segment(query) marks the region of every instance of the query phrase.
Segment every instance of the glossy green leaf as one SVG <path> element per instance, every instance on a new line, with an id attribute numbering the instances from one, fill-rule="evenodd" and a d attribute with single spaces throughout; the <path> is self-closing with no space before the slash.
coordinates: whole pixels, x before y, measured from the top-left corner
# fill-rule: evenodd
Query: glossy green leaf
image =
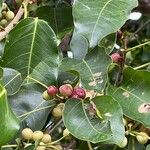
<path id="1" fill-rule="evenodd" d="M 50 61 L 49 59 L 50 55 L 52 58 L 53 56 L 58 57 L 58 51 L 57 47 L 58 41 L 53 31 L 48 25 L 45 21 L 41 20 L 29 18 L 23 20 L 19 23 L 17 25 L 10 33 L 6 43 L 3 58 L 2 56 L 3 61 L 2 66 L 12 68 L 20 72 L 23 78 L 23 79 L 29 76 L 32 72 L 41 62 L 44 63 L 48 60 Z M 36 70 L 38 74 L 42 76 L 43 70 Z"/>
<path id="2" fill-rule="evenodd" d="M 110 54 L 111 53 L 113 49 L 115 44 L 116 44 L 116 33 L 112 33 L 114 34 L 111 34 L 103 38 L 98 45 L 101 47 L 104 47 L 106 51 L 107 54 Z"/>
<path id="3" fill-rule="evenodd" d="M 146 71 L 138 71 L 129 67 L 125 69 L 123 75 L 123 81 L 120 87 L 118 87 L 118 88 L 111 85 L 109 86 L 108 90 L 108 94 L 110 95 L 119 102 L 123 109 L 125 115 L 133 119 L 142 123 L 148 127 L 150 127 L 150 103 L 149 99 L 150 95 L 150 72 Z"/>
<path id="4" fill-rule="evenodd" d="M 73 7 L 73 13 L 75 29 L 74 31 L 74 35 L 81 35 L 88 39 L 90 47 L 93 47 L 97 45 L 99 40 L 103 39 L 103 38 L 109 34 L 117 31 L 125 22 L 127 20 L 131 10 L 138 5 L 137 0 L 93 0 L 95 1 L 87 0 L 74 0 Z"/>
<path id="5" fill-rule="evenodd" d="M 144 145 L 139 143 L 136 139 L 135 137 L 130 137 L 128 140 L 128 149 L 131 150 L 129 149 L 134 150 L 145 150 L 145 149 Z"/>
<path id="6" fill-rule="evenodd" d="M 75 36 L 74 37 L 71 41 L 70 46 L 70 48 L 73 54 L 73 58 L 78 59 L 84 59 L 86 55 L 88 52 L 88 42 L 86 38 L 82 36 L 77 36 L 79 35 Z"/>
<path id="7" fill-rule="evenodd" d="M 13 113 L 10 107 L 9 106 L 7 99 L 7 93 L 5 89 L 5 88 L 0 85 L 0 115 L 1 113 L 0 122 L 1 122 L 0 125 L 0 146 L 1 146 L 8 143 L 9 142 L 10 142 L 15 135 L 19 129 L 20 128 L 19 125 L 18 119 L 16 117 Z"/>
<path id="8" fill-rule="evenodd" d="M 86 55 L 85 59 L 81 60 L 67 58 L 62 61 L 60 67 L 63 71 L 67 71 L 76 74 L 76 75 L 79 74 L 79 77 L 81 81 L 83 87 L 84 87 L 87 89 L 91 89 L 99 91 L 103 91 L 104 88 L 107 80 L 107 67 L 111 62 L 111 60 L 109 56 L 105 53 L 105 49 L 97 47 L 95 49 L 90 52 Z"/>
<path id="9" fill-rule="evenodd" d="M 76 37 L 75 35 L 71 41 L 70 46 L 70 48 L 73 54 L 73 58 L 78 59 L 84 59 L 88 52 L 89 46 L 88 48 L 89 44 L 87 40 L 84 36 L 76 35 Z M 113 33 L 102 39 L 98 45 L 99 47 L 103 47 L 104 50 L 105 48 L 106 53 L 109 54 L 110 54 L 113 49 L 116 42 L 116 35 L 117 34 Z"/>
<path id="10" fill-rule="evenodd" d="M 48 22 L 51 27 L 52 27 L 56 34 L 62 36 L 66 31 L 70 30 L 73 26 L 72 9 L 70 6 L 66 6 L 58 7 L 54 8 L 49 6 L 43 6 L 38 8 L 36 13 L 39 18 L 43 19 Z"/>
<path id="11" fill-rule="evenodd" d="M 59 69 L 59 64 L 60 60 L 58 55 L 56 54 L 55 56 L 53 53 L 53 55 L 49 57 L 44 61 L 40 62 L 35 68 L 31 74 L 30 73 L 29 79 L 34 80 L 38 82 L 42 82 L 40 83 L 44 84 L 48 86 L 51 85 L 57 85 L 58 71 L 59 73 L 58 67 Z"/>
<path id="12" fill-rule="evenodd" d="M 0 14 L 2 10 L 2 5 L 4 0 L 0 0 Z"/>
<path id="13" fill-rule="evenodd" d="M 53 101 L 48 102 L 44 100 L 43 101 L 42 94 L 45 89 L 41 88 L 42 87 L 33 83 L 28 83 L 30 84 L 23 85 L 18 93 L 14 95 L 9 97 L 9 102 L 13 110 L 18 117 L 19 115 L 19 118 L 22 124 L 22 127 L 29 127 L 33 129 L 33 130 L 37 130 L 42 129 L 45 124 L 46 121 L 51 109 L 55 104 L 55 102 Z"/>
<path id="14" fill-rule="evenodd" d="M 76 86 L 79 80 L 78 76 L 74 74 L 67 72 L 59 72 L 58 81 L 58 86 L 62 86 L 60 85 L 68 83 L 71 84 L 74 88 L 75 84 Z"/>
<path id="15" fill-rule="evenodd" d="M 150 143 L 148 146 L 147 144 L 146 150 L 150 150 Z"/>
<path id="16" fill-rule="evenodd" d="M 7 91 L 8 95 L 12 95 L 16 93 L 19 89 L 22 83 L 22 79 L 21 74 L 17 71 L 13 69 L 8 68 L 4 68 L 3 83 L 3 84 Z"/>
<path id="17" fill-rule="evenodd" d="M 101 119 L 98 117 L 91 115 L 89 107 L 90 108 L 91 106 L 87 103 L 83 103 L 85 102 L 75 99 L 69 99 L 65 104 L 65 106 L 63 114 L 63 120 L 66 127 L 71 133 L 73 135 L 79 139 L 92 142 L 93 143 L 103 142 L 107 142 L 114 143 L 120 145 L 124 139 L 125 133 L 122 119 L 123 115 L 122 110 L 120 106 L 115 100 L 108 96 L 102 96 L 100 97 L 96 97 L 92 100 L 99 112 L 100 112 L 103 119 Z M 111 109 L 108 108 L 112 107 L 111 108 Z"/>

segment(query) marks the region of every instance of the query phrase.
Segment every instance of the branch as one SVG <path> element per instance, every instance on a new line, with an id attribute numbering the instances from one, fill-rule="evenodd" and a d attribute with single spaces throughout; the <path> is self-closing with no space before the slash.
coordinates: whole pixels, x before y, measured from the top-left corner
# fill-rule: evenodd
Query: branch
<path id="1" fill-rule="evenodd" d="M 4 31 L 0 32 L 0 41 L 4 39 L 11 30 L 13 29 L 14 25 L 16 25 L 19 21 L 24 13 L 24 9 L 22 5 L 21 6 L 18 11 L 16 15 L 12 21 L 10 22 L 6 28 L 4 28 Z M 26 6 L 28 4 L 30 0 L 24 0 L 23 4 L 24 3 Z"/>
<path id="2" fill-rule="evenodd" d="M 146 42 L 141 44 L 131 48 L 128 49 L 124 52 L 128 52 L 131 51 L 136 50 L 136 49 L 146 45 L 150 44 L 150 41 L 148 41 Z"/>
<path id="3" fill-rule="evenodd" d="M 89 150 L 93 150 L 91 143 L 88 141 L 87 142 L 89 149 Z"/>
<path id="4" fill-rule="evenodd" d="M 146 63 L 137 67 L 133 68 L 136 70 L 141 69 L 150 65 L 150 62 Z"/>

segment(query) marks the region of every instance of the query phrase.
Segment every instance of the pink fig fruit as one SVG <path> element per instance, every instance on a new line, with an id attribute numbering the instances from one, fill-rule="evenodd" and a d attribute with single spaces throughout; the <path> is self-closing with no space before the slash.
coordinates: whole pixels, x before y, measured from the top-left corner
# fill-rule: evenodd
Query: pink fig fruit
<path id="1" fill-rule="evenodd" d="M 62 96 L 68 97 L 72 95 L 73 89 L 71 85 L 69 84 L 65 84 L 61 86 L 60 85 L 59 91 Z"/>
<path id="2" fill-rule="evenodd" d="M 115 52 L 117 53 L 113 53 L 111 56 L 112 61 L 115 63 L 117 63 L 117 64 L 122 62 L 123 60 L 123 58 L 119 53 Z"/>
<path id="3" fill-rule="evenodd" d="M 49 96 L 56 96 L 56 95 L 58 92 L 58 90 L 56 86 L 52 85 L 53 86 L 50 86 L 47 88 L 47 92 Z"/>

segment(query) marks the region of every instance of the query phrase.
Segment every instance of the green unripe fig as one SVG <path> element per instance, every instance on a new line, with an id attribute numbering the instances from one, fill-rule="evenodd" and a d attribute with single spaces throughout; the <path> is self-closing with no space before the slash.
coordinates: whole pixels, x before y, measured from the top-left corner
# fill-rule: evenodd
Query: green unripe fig
<path id="1" fill-rule="evenodd" d="M 0 25 L 4 27 L 7 25 L 7 20 L 6 19 L 2 19 L 0 22 Z"/>
<path id="2" fill-rule="evenodd" d="M 69 135 L 70 133 L 68 129 L 66 128 L 63 132 L 63 136 L 65 137 Z"/>
<path id="3" fill-rule="evenodd" d="M 62 117 L 62 109 L 60 107 L 56 107 L 52 110 L 52 114 L 54 118 L 58 118 Z"/>
<path id="4" fill-rule="evenodd" d="M 46 144 L 51 142 L 51 136 L 48 134 L 44 134 L 42 140 L 41 141 Z"/>
<path id="5" fill-rule="evenodd" d="M 58 145 L 54 145 L 57 149 L 62 150 L 63 150 L 63 147 L 61 145 L 57 144 Z"/>
<path id="6" fill-rule="evenodd" d="M 148 142 L 149 138 L 148 134 L 144 132 L 140 132 L 136 137 L 137 141 L 141 144 L 146 144 Z"/>
<path id="7" fill-rule="evenodd" d="M 45 150 L 46 148 L 46 146 L 39 146 L 35 149 L 38 150 Z"/>
<path id="8" fill-rule="evenodd" d="M 43 92 L 42 97 L 44 100 L 49 100 L 54 99 L 50 96 L 49 95 L 47 92 L 47 90 Z"/>
<path id="9" fill-rule="evenodd" d="M 7 11 L 3 11 L 1 12 L 3 17 L 3 19 L 6 15 Z"/>
<path id="10" fill-rule="evenodd" d="M 7 21 L 9 21 L 13 19 L 15 15 L 13 11 L 7 11 L 6 15 L 5 16 Z"/>
<path id="11" fill-rule="evenodd" d="M 31 140 L 33 136 L 33 132 L 30 128 L 26 128 L 22 130 L 22 137 L 26 140 Z"/>
<path id="12" fill-rule="evenodd" d="M 65 105 L 64 103 L 60 103 L 53 109 L 52 113 L 53 117 L 58 118 L 62 117 L 62 112 Z"/>
<path id="13" fill-rule="evenodd" d="M 32 139 L 35 141 L 41 140 L 43 137 L 43 132 L 41 131 L 35 131 L 34 133 L 33 131 L 33 135 Z"/>
<path id="14" fill-rule="evenodd" d="M 56 106 L 62 109 L 63 111 L 65 104 L 64 103 L 60 103 Z"/>
<path id="15" fill-rule="evenodd" d="M 71 138 L 69 130 L 66 128 L 63 132 L 63 136 L 64 136 L 66 140 L 71 140 Z"/>

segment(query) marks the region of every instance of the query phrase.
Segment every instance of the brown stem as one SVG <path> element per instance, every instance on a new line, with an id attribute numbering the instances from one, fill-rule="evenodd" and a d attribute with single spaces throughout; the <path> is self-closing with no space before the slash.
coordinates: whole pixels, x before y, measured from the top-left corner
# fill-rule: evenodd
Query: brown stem
<path id="1" fill-rule="evenodd" d="M 140 31 L 147 25 L 150 23 L 150 19 L 148 20 L 137 29 L 129 38 L 130 39 L 133 37 Z"/>
<path id="2" fill-rule="evenodd" d="M 125 65 L 126 53 L 128 46 L 128 38 L 125 34 L 123 41 L 123 48 L 124 49 L 120 50 L 122 56 L 122 60 L 119 65 L 120 65 L 120 69 L 118 73 L 117 74 L 116 80 L 114 86 L 119 86 L 121 83 L 123 79 L 123 70 Z"/>
<path id="3" fill-rule="evenodd" d="M 4 30 L 5 31 L 0 32 L 0 41 L 4 39 L 11 30 L 13 29 L 14 25 L 18 23 L 18 22 L 21 18 L 24 13 L 24 9 L 23 6 L 21 6 L 18 11 L 16 15 L 13 20 L 12 20 Z M 28 4 L 30 0 L 24 0 L 24 2 L 23 3 L 27 5 Z"/>

